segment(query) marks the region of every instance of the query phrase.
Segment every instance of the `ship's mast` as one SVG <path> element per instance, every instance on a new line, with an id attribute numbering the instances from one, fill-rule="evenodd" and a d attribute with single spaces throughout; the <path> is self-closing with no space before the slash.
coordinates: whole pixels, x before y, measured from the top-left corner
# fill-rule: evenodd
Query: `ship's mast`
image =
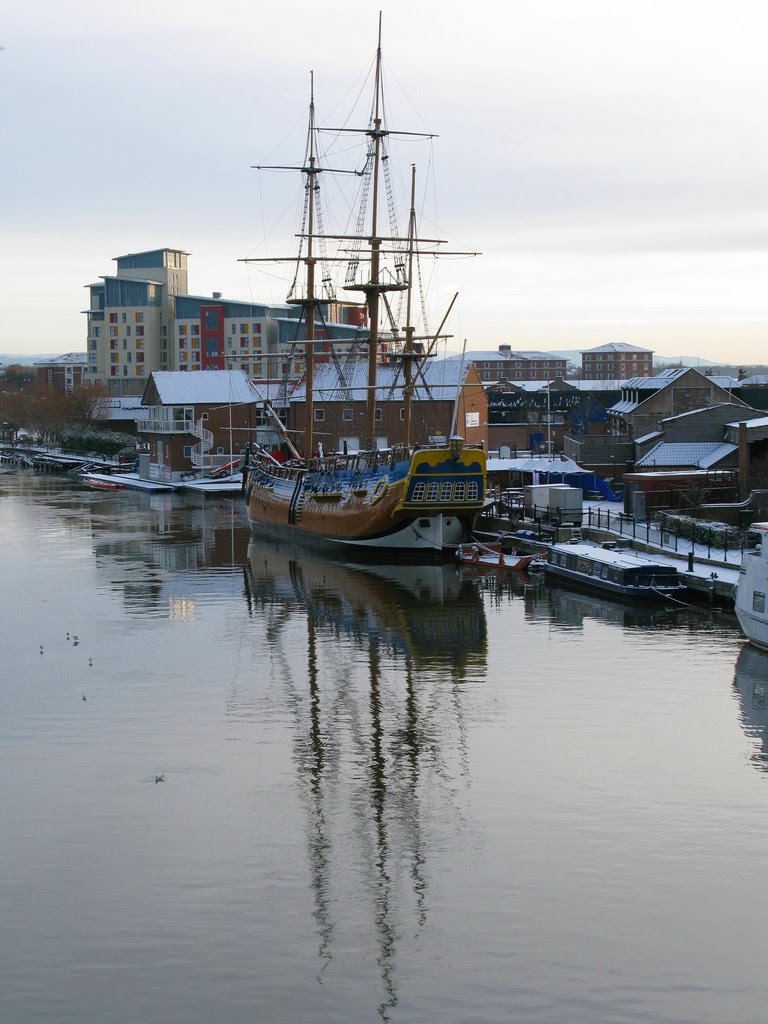
<path id="1" fill-rule="evenodd" d="M 314 336 L 316 303 L 314 291 L 314 276 L 316 260 L 313 255 L 315 181 L 317 174 L 315 150 L 315 117 L 313 72 L 311 72 L 311 93 L 309 109 L 307 178 L 308 200 L 307 249 L 305 262 L 307 269 L 307 288 L 304 306 L 305 314 L 305 422 L 304 455 L 305 460 L 311 459 L 313 454 L 314 386 Z"/>
<path id="2" fill-rule="evenodd" d="M 367 409 L 366 413 L 367 447 L 373 448 L 375 444 L 376 384 L 378 361 L 379 322 L 379 302 L 380 290 L 379 285 L 381 240 L 377 234 L 378 191 L 381 148 L 381 36 L 382 16 L 380 11 L 379 18 L 375 76 L 374 117 L 373 128 L 370 133 L 374 141 L 373 183 L 370 245 L 371 251 L 370 274 L 370 282 L 368 294 L 369 314 L 369 336 Z"/>
<path id="3" fill-rule="evenodd" d="M 403 443 L 406 447 L 410 445 L 412 401 L 414 386 L 412 382 L 413 378 L 413 360 L 416 356 L 413 346 L 414 327 L 412 321 L 412 298 L 413 260 L 416 231 L 415 192 L 415 166 L 412 166 L 411 181 L 410 208 L 408 239 L 408 256 L 407 273 L 408 287 L 406 295 L 406 325 L 404 329 L 404 346 L 402 354 L 405 386 L 403 392 L 404 419 L 403 428 Z"/>
<path id="4" fill-rule="evenodd" d="M 302 307 L 305 324 L 304 344 L 306 397 L 305 404 L 304 458 L 307 462 L 312 457 L 314 445 L 313 433 L 314 411 L 314 353 L 316 312 L 319 304 L 315 291 L 315 269 L 318 259 L 315 255 L 314 245 L 315 239 L 320 239 L 320 259 L 322 263 L 329 259 L 323 253 L 323 235 L 315 234 L 315 223 L 319 216 L 316 199 L 319 188 L 319 175 L 323 172 L 338 174 L 357 174 L 358 172 L 345 169 L 334 169 L 318 166 L 316 143 L 317 129 L 315 121 L 314 88 L 314 73 L 310 72 L 310 99 L 308 129 L 304 162 L 301 166 L 285 165 L 255 165 L 258 170 L 285 170 L 300 171 L 305 177 L 306 201 L 306 218 L 305 229 L 300 236 L 307 241 L 306 256 L 299 255 L 298 261 L 306 266 L 306 290 L 303 298 L 292 298 L 289 293 L 288 301 Z M 297 262 L 297 256 L 287 257 L 247 258 L 241 262 Z"/>

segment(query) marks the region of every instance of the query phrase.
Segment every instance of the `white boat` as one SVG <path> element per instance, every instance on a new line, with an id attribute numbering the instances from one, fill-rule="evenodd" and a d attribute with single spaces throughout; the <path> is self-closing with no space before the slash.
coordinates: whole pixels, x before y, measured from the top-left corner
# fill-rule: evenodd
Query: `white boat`
<path id="1" fill-rule="evenodd" d="M 744 554 L 735 593 L 735 611 L 741 628 L 746 637 L 757 647 L 768 650 L 768 607 L 766 603 L 768 592 L 768 523 L 753 523 L 750 529 L 760 534 L 762 542 L 756 551 Z"/>
<path id="2" fill-rule="evenodd" d="M 587 542 L 570 542 L 550 545 L 545 566 L 546 573 L 577 585 L 608 592 L 620 597 L 644 600 L 665 599 L 678 592 L 685 591 L 686 587 L 675 567 L 625 549 L 601 547 Z"/>

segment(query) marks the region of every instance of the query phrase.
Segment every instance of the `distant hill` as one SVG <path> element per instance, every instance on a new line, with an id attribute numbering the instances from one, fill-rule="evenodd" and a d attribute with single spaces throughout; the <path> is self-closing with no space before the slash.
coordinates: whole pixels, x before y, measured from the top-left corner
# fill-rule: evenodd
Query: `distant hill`
<path id="1" fill-rule="evenodd" d="M 64 353 L 58 352 L 56 353 L 40 353 L 34 354 L 26 353 L 22 354 L 4 353 L 0 353 L 0 365 L 10 365 L 14 364 L 31 365 L 37 361 L 54 358 Z"/>

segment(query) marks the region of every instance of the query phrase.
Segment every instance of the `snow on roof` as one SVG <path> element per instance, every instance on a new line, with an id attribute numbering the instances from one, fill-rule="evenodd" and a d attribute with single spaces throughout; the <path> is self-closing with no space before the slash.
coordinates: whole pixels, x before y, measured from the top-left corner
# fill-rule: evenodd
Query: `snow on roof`
<path id="1" fill-rule="evenodd" d="M 502 471 L 534 472 L 552 474 L 588 474 L 593 471 L 581 468 L 575 461 L 568 458 L 559 458 L 550 459 L 546 457 L 528 457 L 503 459 L 499 458 L 488 458 L 486 467 L 489 472 Z"/>
<path id="2" fill-rule="evenodd" d="M 625 343 L 608 343 L 601 346 L 586 350 L 581 354 L 594 353 L 637 353 L 652 354 L 652 350 L 650 350 Z"/>
<path id="3" fill-rule="evenodd" d="M 492 361 L 522 359 L 557 362 L 565 364 L 566 360 L 562 356 L 555 353 L 536 350 L 502 349 L 494 350 L 471 350 L 464 353 L 453 354 L 446 357 L 444 361 L 460 361 L 464 358 L 465 363 L 481 361 Z"/>
<path id="4" fill-rule="evenodd" d="M 745 423 L 746 427 L 748 431 L 753 428 L 760 428 L 768 426 L 768 417 L 758 417 L 753 419 L 728 422 L 727 427 L 737 428 L 741 423 Z"/>
<path id="5" fill-rule="evenodd" d="M 737 450 L 737 446 L 718 442 L 660 442 L 636 462 L 637 468 L 664 467 L 686 467 L 709 468 Z"/>
<path id="6" fill-rule="evenodd" d="M 635 443 L 642 444 L 647 442 L 655 438 L 663 436 L 663 431 L 654 431 L 649 433 L 635 439 Z"/>
<path id="7" fill-rule="evenodd" d="M 707 456 L 700 459 L 698 464 L 700 468 L 710 468 L 738 450 L 738 445 L 723 443 L 716 449 Z"/>
<path id="8" fill-rule="evenodd" d="M 764 385 L 768 385 L 768 375 L 755 374 L 742 379 L 738 382 L 741 386 Z"/>
<path id="9" fill-rule="evenodd" d="M 87 353 L 83 352 L 70 352 L 58 356 L 54 356 L 47 359 L 37 361 L 32 365 L 41 366 L 83 364 L 87 363 Z"/>
<path id="10" fill-rule="evenodd" d="M 319 364 L 314 367 L 314 398 L 316 402 L 366 402 L 368 383 L 368 368 L 365 362 L 359 361 L 343 368 L 343 380 L 339 377 L 339 372 L 333 364 Z M 459 361 L 447 359 L 429 362 L 424 369 L 424 378 L 430 392 L 422 385 L 417 386 L 414 392 L 414 401 L 424 401 L 431 397 L 435 399 L 452 400 L 461 379 L 465 378 L 470 368 L 468 363 L 462 368 Z M 392 400 L 401 401 L 404 378 L 402 369 L 394 364 L 377 368 L 377 402 Z M 290 395 L 290 401 L 305 401 L 305 383 L 303 379 Z"/>
<path id="11" fill-rule="evenodd" d="M 203 404 L 207 403 L 236 404 L 258 401 L 258 396 L 252 387 L 245 373 L 241 371 L 218 370 L 216 371 L 154 371 L 150 378 L 155 384 L 161 404 Z"/>

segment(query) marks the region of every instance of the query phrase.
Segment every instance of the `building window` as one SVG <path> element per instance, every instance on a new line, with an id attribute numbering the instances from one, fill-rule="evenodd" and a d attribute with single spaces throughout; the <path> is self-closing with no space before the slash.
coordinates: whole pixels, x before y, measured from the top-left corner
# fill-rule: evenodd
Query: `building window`
<path id="1" fill-rule="evenodd" d="M 249 331 L 249 325 L 246 323 L 244 323 L 240 325 L 240 333 L 243 334 L 247 334 Z"/>
<path id="2" fill-rule="evenodd" d="M 402 408 L 399 411 L 399 417 L 400 421 L 404 421 L 405 419 L 405 410 L 406 409 Z"/>
<path id="3" fill-rule="evenodd" d="M 139 325 L 136 329 L 136 335 L 139 336 L 143 336 L 144 334 L 144 327 Z"/>
<path id="4" fill-rule="evenodd" d="M 195 324 L 191 326 L 191 331 L 192 335 L 199 335 L 200 331 L 200 329 L 199 325 Z"/>
<path id="5" fill-rule="evenodd" d="M 379 422 L 383 420 L 383 410 L 378 406 L 375 410 L 375 421 Z"/>
<path id="6" fill-rule="evenodd" d="M 111 326 L 110 329 L 110 337 L 117 337 L 118 332 L 118 328 L 116 327 Z"/>
<path id="7" fill-rule="evenodd" d="M 188 445 L 183 447 L 183 456 L 188 459 L 191 459 L 192 451 L 192 445 Z"/>
<path id="8" fill-rule="evenodd" d="M 127 340 L 125 339 L 123 339 L 122 344 L 122 348 L 123 350 L 127 350 Z"/>
<path id="9" fill-rule="evenodd" d="M 186 336 L 187 334 L 187 325 L 180 325 L 179 328 L 179 335 L 182 336 Z"/>
<path id="10" fill-rule="evenodd" d="M 245 337 L 241 337 L 240 340 L 240 345 L 241 349 L 246 348 L 248 343 L 248 339 Z"/>
<path id="11" fill-rule="evenodd" d="M 253 330 L 256 334 L 260 335 L 262 330 L 261 325 L 260 323 L 255 323 L 253 326 Z"/>
<path id="12" fill-rule="evenodd" d="M 137 365 L 136 368 L 136 376 L 143 376 L 144 372 L 144 367 L 141 365 Z"/>
<path id="13" fill-rule="evenodd" d="M 342 411 L 342 420 L 347 422 L 353 420 L 353 410 L 350 408 L 344 408 Z"/>
<path id="14" fill-rule="evenodd" d="M 135 320 L 136 324 L 143 323 L 144 317 L 144 316 L 143 312 L 136 312 L 135 315 Z"/>
<path id="15" fill-rule="evenodd" d="M 117 322 L 117 314 L 118 313 L 114 312 L 109 314 L 109 320 L 110 324 L 116 324 Z"/>
<path id="16" fill-rule="evenodd" d="M 93 336 L 95 337 L 99 337 L 100 335 L 100 327 L 97 326 L 93 328 Z"/>
<path id="17" fill-rule="evenodd" d="M 115 366 L 111 366 L 111 376 L 116 376 L 118 373 L 119 367 Z"/>
<path id="18" fill-rule="evenodd" d="M 314 420 L 319 422 L 324 421 L 325 417 L 325 410 L 322 408 L 314 408 Z"/>
<path id="19" fill-rule="evenodd" d="M 139 363 L 143 363 L 144 361 L 144 353 L 142 352 L 137 352 L 136 355 L 136 362 Z"/>

